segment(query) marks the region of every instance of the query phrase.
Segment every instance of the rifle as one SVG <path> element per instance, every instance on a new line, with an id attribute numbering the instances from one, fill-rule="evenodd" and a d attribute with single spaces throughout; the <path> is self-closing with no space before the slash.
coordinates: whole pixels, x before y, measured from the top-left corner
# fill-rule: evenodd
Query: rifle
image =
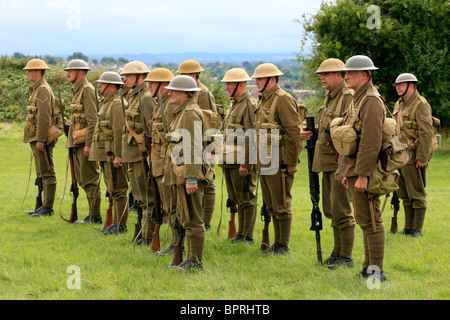
<path id="1" fill-rule="evenodd" d="M 38 188 L 38 193 L 36 197 L 35 211 L 41 207 L 42 207 L 42 201 L 43 185 L 42 178 L 37 177 L 35 180 L 35 186 L 39 187 Z M 23 103 L 25 117 L 27 117 L 27 111 L 24 94 L 23 89 L 21 86 L 21 93 L 22 105 Z"/>
<path id="2" fill-rule="evenodd" d="M 36 197 L 35 211 L 41 207 L 42 207 L 43 203 L 42 202 L 43 184 L 43 182 L 42 178 L 37 177 L 35 181 L 35 184 L 38 188 L 38 193 Z"/>
<path id="3" fill-rule="evenodd" d="M 270 247 L 269 227 L 271 220 L 271 218 L 267 211 L 266 205 L 264 202 L 260 210 L 261 219 L 264 223 L 264 226 L 262 234 L 262 241 L 261 245 L 260 250 L 264 251 Z"/>
<path id="4" fill-rule="evenodd" d="M 137 203 L 136 202 L 137 208 L 137 221 L 135 224 L 135 229 L 133 238 L 133 242 L 142 238 L 141 231 L 142 227 L 142 223 L 143 211 L 141 206 Z"/>
<path id="5" fill-rule="evenodd" d="M 151 250 L 154 252 L 158 252 L 160 249 L 160 236 L 159 234 L 160 228 L 163 222 L 161 203 L 161 199 L 159 191 L 156 180 L 153 176 L 151 180 L 151 181 L 154 192 L 154 195 L 155 201 L 153 209 L 152 216 L 153 217 L 155 222 L 155 226 L 154 231 L 152 235 L 152 239 Z"/>
<path id="6" fill-rule="evenodd" d="M 109 206 L 106 213 L 106 217 L 104 227 L 104 229 L 108 228 L 112 223 L 112 219 L 113 203 L 113 199 L 111 195 L 110 195 L 108 191 L 106 191 L 106 193 L 105 197 L 108 198 L 109 202 Z"/>
<path id="7" fill-rule="evenodd" d="M 396 191 L 394 191 L 391 200 L 391 207 L 392 207 L 394 211 L 393 216 L 391 220 L 391 224 L 390 233 L 394 234 L 397 233 L 397 227 L 398 229 L 397 222 L 397 215 L 400 208 L 400 205 L 398 196 Z"/>
<path id="8" fill-rule="evenodd" d="M 312 137 L 307 142 L 306 148 L 308 152 L 308 160 L 309 182 L 311 199 L 313 206 L 311 216 L 311 220 L 312 224 L 310 230 L 315 231 L 316 235 L 317 256 L 319 264 L 322 264 L 322 255 L 320 235 L 320 230 L 322 230 L 322 218 L 319 206 L 320 197 L 320 193 L 319 176 L 317 172 L 313 172 L 312 168 L 313 166 L 315 147 L 317 139 L 317 134 L 315 130 L 315 126 L 314 122 L 315 118 L 312 116 L 307 116 L 306 119 L 307 130 L 313 133 Z"/>
<path id="9" fill-rule="evenodd" d="M 237 234 L 235 222 L 235 216 L 237 212 L 236 203 L 230 199 L 227 199 L 226 206 L 228 208 L 229 208 L 230 215 L 229 226 L 228 235 L 228 239 L 233 239 L 236 235 Z"/>
<path id="10" fill-rule="evenodd" d="M 74 164 L 73 149 L 69 148 L 68 154 L 69 158 L 71 174 L 72 183 L 70 189 L 73 199 L 71 209 L 71 213 L 69 223 L 73 223 L 78 220 L 77 209 L 77 200 L 79 196 L 79 190 L 77 181 L 74 170 Z M 58 87 L 58 97 L 60 104 L 61 111 L 61 116 L 63 124 L 64 132 L 68 139 L 70 126 L 65 124 L 64 111 L 65 108 L 62 102 L 60 91 L 60 87 Z"/>
<path id="11" fill-rule="evenodd" d="M 172 266 L 178 266 L 182 261 L 183 263 L 183 240 L 185 236 L 185 231 L 179 222 L 178 218 L 176 218 L 174 223 L 174 227 L 177 231 L 177 241 L 175 245 L 173 259 L 171 265 Z"/>

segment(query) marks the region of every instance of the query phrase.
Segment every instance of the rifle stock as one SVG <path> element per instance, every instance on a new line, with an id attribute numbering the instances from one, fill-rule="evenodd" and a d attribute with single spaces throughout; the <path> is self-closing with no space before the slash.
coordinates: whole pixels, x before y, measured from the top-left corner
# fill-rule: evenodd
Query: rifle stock
<path id="1" fill-rule="evenodd" d="M 236 238 L 237 233 L 235 221 L 235 216 L 237 212 L 237 210 L 236 203 L 230 199 L 227 199 L 226 207 L 229 209 L 230 215 L 229 226 L 228 235 L 228 239 L 233 239 L 235 236 Z"/>
<path id="2" fill-rule="evenodd" d="M 400 208 L 400 205 L 398 196 L 396 191 L 394 191 L 391 200 L 391 205 L 394 211 L 393 214 L 391 221 L 391 224 L 390 233 L 394 234 L 397 233 L 398 228 L 397 219 L 398 212 Z"/>
<path id="3" fill-rule="evenodd" d="M 264 251 L 265 250 L 269 249 L 270 245 L 269 229 L 270 221 L 271 223 L 271 218 L 267 211 L 265 202 L 262 206 L 260 212 L 261 218 L 264 223 L 264 227 L 262 233 L 262 240 L 260 250 Z"/>
<path id="4" fill-rule="evenodd" d="M 312 137 L 308 140 L 306 148 L 308 152 L 308 161 L 309 181 L 311 200 L 313 207 L 311 215 L 311 222 L 312 222 L 310 230 L 315 232 L 316 237 L 317 257 L 319 263 L 322 264 L 322 254 L 320 234 L 320 230 L 322 230 L 322 218 L 319 206 L 320 196 L 320 192 L 319 177 L 318 173 L 312 170 L 314 160 L 315 146 L 317 139 L 317 135 L 314 122 L 315 118 L 311 116 L 306 117 L 306 122 L 307 130 L 313 133 Z"/>
<path id="5" fill-rule="evenodd" d="M 111 195 L 110 195 L 108 191 L 106 191 L 106 198 L 108 198 L 109 202 L 109 206 L 106 213 L 106 217 L 105 221 L 104 228 L 105 229 L 111 225 L 112 223 L 112 219 L 113 203 L 113 199 Z"/>
<path id="6" fill-rule="evenodd" d="M 172 261 L 171 266 L 178 266 L 182 261 L 183 263 L 183 242 L 185 235 L 185 231 L 179 222 L 178 218 L 175 219 L 174 227 L 177 231 L 177 241 L 174 250 L 173 260 Z"/>
<path id="7" fill-rule="evenodd" d="M 35 211 L 41 207 L 42 207 L 43 204 L 42 199 L 43 187 L 43 183 L 42 178 L 36 178 L 35 183 L 35 184 L 38 188 L 38 193 L 36 197 Z"/>
<path id="8" fill-rule="evenodd" d="M 154 231 L 152 235 L 152 239 L 151 250 L 154 252 L 158 252 L 160 249 L 160 228 L 163 222 L 162 213 L 162 208 L 161 199 L 158 186 L 155 178 L 153 177 L 151 178 L 152 182 L 152 186 L 154 192 L 155 202 L 153 210 L 153 217 L 155 221 L 155 227 Z"/>
<path id="9" fill-rule="evenodd" d="M 73 152 L 71 148 L 69 148 L 69 158 L 71 170 L 71 174 L 72 182 L 70 189 L 71 190 L 73 199 L 71 209 L 71 213 L 69 221 L 71 223 L 73 223 L 78 220 L 77 209 L 77 200 L 79 196 L 79 190 L 77 180 L 75 176 L 74 167 Z"/>

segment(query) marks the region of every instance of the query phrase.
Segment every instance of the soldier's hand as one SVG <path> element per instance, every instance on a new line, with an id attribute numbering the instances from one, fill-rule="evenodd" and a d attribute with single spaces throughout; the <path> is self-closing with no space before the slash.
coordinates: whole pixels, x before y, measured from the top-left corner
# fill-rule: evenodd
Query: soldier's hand
<path id="1" fill-rule="evenodd" d="M 427 162 L 423 162 L 418 160 L 416 163 L 416 168 L 426 167 L 427 166 Z"/>
<path id="2" fill-rule="evenodd" d="M 83 152 L 84 152 L 84 156 L 88 158 L 90 153 L 91 147 L 87 146 L 85 146 Z"/>
<path id="3" fill-rule="evenodd" d="M 192 194 L 196 192 L 198 188 L 198 184 L 197 183 L 195 184 L 190 184 L 186 183 L 186 190 L 187 194 L 191 195 Z"/>
<path id="4" fill-rule="evenodd" d="M 37 142 L 36 146 L 37 150 L 38 150 L 42 152 L 44 152 L 45 144 L 43 144 L 39 142 Z"/>
<path id="5" fill-rule="evenodd" d="M 368 183 L 368 177 L 366 176 L 359 176 L 355 184 L 355 191 L 358 192 L 363 192 L 367 191 Z"/>
<path id="6" fill-rule="evenodd" d="M 295 174 L 298 170 L 298 166 L 287 166 L 287 172 L 291 175 Z"/>
<path id="7" fill-rule="evenodd" d="M 301 140 L 306 141 L 310 139 L 312 137 L 313 133 L 310 131 L 308 131 L 306 127 L 302 127 L 301 130 L 300 134 L 300 138 Z"/>
<path id="8" fill-rule="evenodd" d="M 116 156 L 115 157 L 113 163 L 113 164 L 115 168 L 119 168 L 122 167 L 121 158 L 122 157 Z"/>
<path id="9" fill-rule="evenodd" d="M 342 177 L 344 178 L 340 178 L 342 186 L 343 185 L 347 190 L 348 188 L 348 181 L 347 177 Z M 338 177 L 340 177 L 339 175 Z"/>
<path id="10" fill-rule="evenodd" d="M 248 174 L 248 169 L 247 169 L 243 167 L 239 167 L 239 175 L 243 177 L 246 177 Z"/>

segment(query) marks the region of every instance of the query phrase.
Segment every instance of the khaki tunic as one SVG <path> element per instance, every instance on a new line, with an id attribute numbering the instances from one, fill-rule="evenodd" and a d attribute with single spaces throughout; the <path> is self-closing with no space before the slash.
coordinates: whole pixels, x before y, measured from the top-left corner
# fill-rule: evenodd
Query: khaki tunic
<path id="1" fill-rule="evenodd" d="M 319 133 L 315 148 L 314 161 L 312 170 L 316 172 L 323 172 L 322 179 L 322 200 L 323 212 L 326 217 L 331 220 L 331 227 L 335 227 L 340 229 L 355 225 L 355 220 L 353 214 L 347 189 L 334 179 L 334 174 L 338 166 L 334 149 L 326 137 L 325 129 L 330 128 L 330 124 L 333 119 L 338 117 L 342 117 L 353 99 L 353 91 L 347 88 L 345 81 L 343 81 L 331 92 L 329 92 L 323 105 L 318 114 L 318 129 Z"/>
<path id="2" fill-rule="evenodd" d="M 44 77 L 30 87 L 30 95 L 27 108 L 27 124 L 24 129 L 24 136 L 23 143 L 38 142 L 45 143 L 48 136 L 48 130 L 52 121 L 54 111 L 53 108 L 55 104 L 55 99 L 52 91 Z M 30 129 L 30 124 L 31 124 L 36 128 Z"/>
<path id="3" fill-rule="evenodd" d="M 72 89 L 73 94 L 73 98 L 70 106 L 72 123 L 70 127 L 66 147 L 69 148 L 84 146 L 91 146 L 93 136 L 97 122 L 97 109 L 98 101 L 95 95 L 95 88 L 86 78 L 82 78 Z M 86 138 L 86 142 L 81 145 L 74 145 L 73 132 L 75 130 L 79 130 L 87 128 Z"/>
<path id="4" fill-rule="evenodd" d="M 294 180 L 294 175 L 286 174 L 285 184 L 286 194 L 286 207 L 283 202 L 281 166 L 297 166 L 299 162 L 299 158 L 301 151 L 300 133 L 304 115 L 300 110 L 298 105 L 294 98 L 277 85 L 261 94 L 258 106 L 256 110 L 255 125 L 255 129 L 258 134 L 258 143 L 261 143 L 259 132 L 260 129 L 265 129 L 267 125 L 276 126 L 280 131 L 280 136 L 284 136 L 280 144 L 279 157 L 280 162 L 275 169 L 275 171 L 269 175 L 261 175 L 261 185 L 263 199 L 269 213 L 279 219 L 287 219 L 292 218 L 292 199 L 291 190 Z M 260 161 L 260 156 L 258 156 L 258 169 L 264 167 Z M 271 109 L 275 111 L 271 120 L 270 117 Z"/>
<path id="5" fill-rule="evenodd" d="M 313 172 L 329 172 L 334 171 L 339 167 L 335 157 L 335 152 L 332 146 L 326 138 L 325 129 L 330 127 L 331 121 L 335 118 L 343 116 L 351 102 L 353 98 L 353 91 L 347 88 L 345 81 L 342 81 L 336 89 L 331 92 L 329 92 L 323 105 L 318 112 L 318 127 L 319 131 L 318 138 L 315 149 L 313 168 Z"/>
<path id="6" fill-rule="evenodd" d="M 415 165 L 417 161 L 428 162 L 432 156 L 431 150 L 432 140 L 434 134 L 432 124 L 432 111 L 430 106 L 426 100 L 416 91 L 405 101 L 401 98 L 395 105 L 393 117 L 397 120 L 398 134 L 406 134 L 412 143 L 417 139 L 410 134 L 419 138 L 417 148 L 410 148 L 410 160 L 400 171 L 399 190 L 397 190 L 397 194 L 405 206 L 409 206 L 418 209 L 427 208 L 428 204 L 426 199 L 427 195 L 424 182 L 427 167 L 419 169 Z M 418 105 L 415 117 L 412 110 Z"/>

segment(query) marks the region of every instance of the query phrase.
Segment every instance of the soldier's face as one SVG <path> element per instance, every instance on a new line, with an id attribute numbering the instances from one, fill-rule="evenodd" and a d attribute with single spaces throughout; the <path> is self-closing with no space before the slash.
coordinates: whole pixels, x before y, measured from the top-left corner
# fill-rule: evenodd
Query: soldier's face
<path id="1" fill-rule="evenodd" d="M 171 97 L 171 102 L 176 105 L 181 105 L 186 99 L 187 101 L 187 97 L 184 91 L 177 91 L 171 90 L 169 92 L 170 99 Z"/>
<path id="2" fill-rule="evenodd" d="M 26 73 L 27 76 L 30 82 L 36 83 L 42 77 L 42 73 L 41 70 L 28 70 Z"/>
<path id="3" fill-rule="evenodd" d="M 360 71 L 347 71 L 345 78 L 345 79 L 347 82 L 347 86 L 352 89 L 355 90 L 359 89 L 364 83 L 363 80 L 364 73 Z"/>
<path id="4" fill-rule="evenodd" d="M 131 88 L 136 84 L 137 80 L 137 76 L 135 75 L 125 75 L 124 80 L 124 87 Z"/>
<path id="5" fill-rule="evenodd" d="M 232 97 L 232 96 L 235 91 L 237 87 L 238 85 L 239 87 L 239 83 L 227 83 L 226 86 L 226 90 L 227 90 L 230 97 Z"/>
<path id="6" fill-rule="evenodd" d="M 342 80 L 340 73 L 332 72 L 321 73 L 321 80 L 324 88 L 331 92 L 332 91 L 338 87 L 338 86 Z"/>
<path id="7" fill-rule="evenodd" d="M 396 85 L 396 90 L 399 96 L 403 96 L 406 92 L 408 89 L 408 84 L 406 83 L 400 83 Z"/>
<path id="8" fill-rule="evenodd" d="M 67 73 L 67 81 L 70 83 L 74 83 L 77 77 L 77 71 L 75 70 L 68 70 Z"/>

